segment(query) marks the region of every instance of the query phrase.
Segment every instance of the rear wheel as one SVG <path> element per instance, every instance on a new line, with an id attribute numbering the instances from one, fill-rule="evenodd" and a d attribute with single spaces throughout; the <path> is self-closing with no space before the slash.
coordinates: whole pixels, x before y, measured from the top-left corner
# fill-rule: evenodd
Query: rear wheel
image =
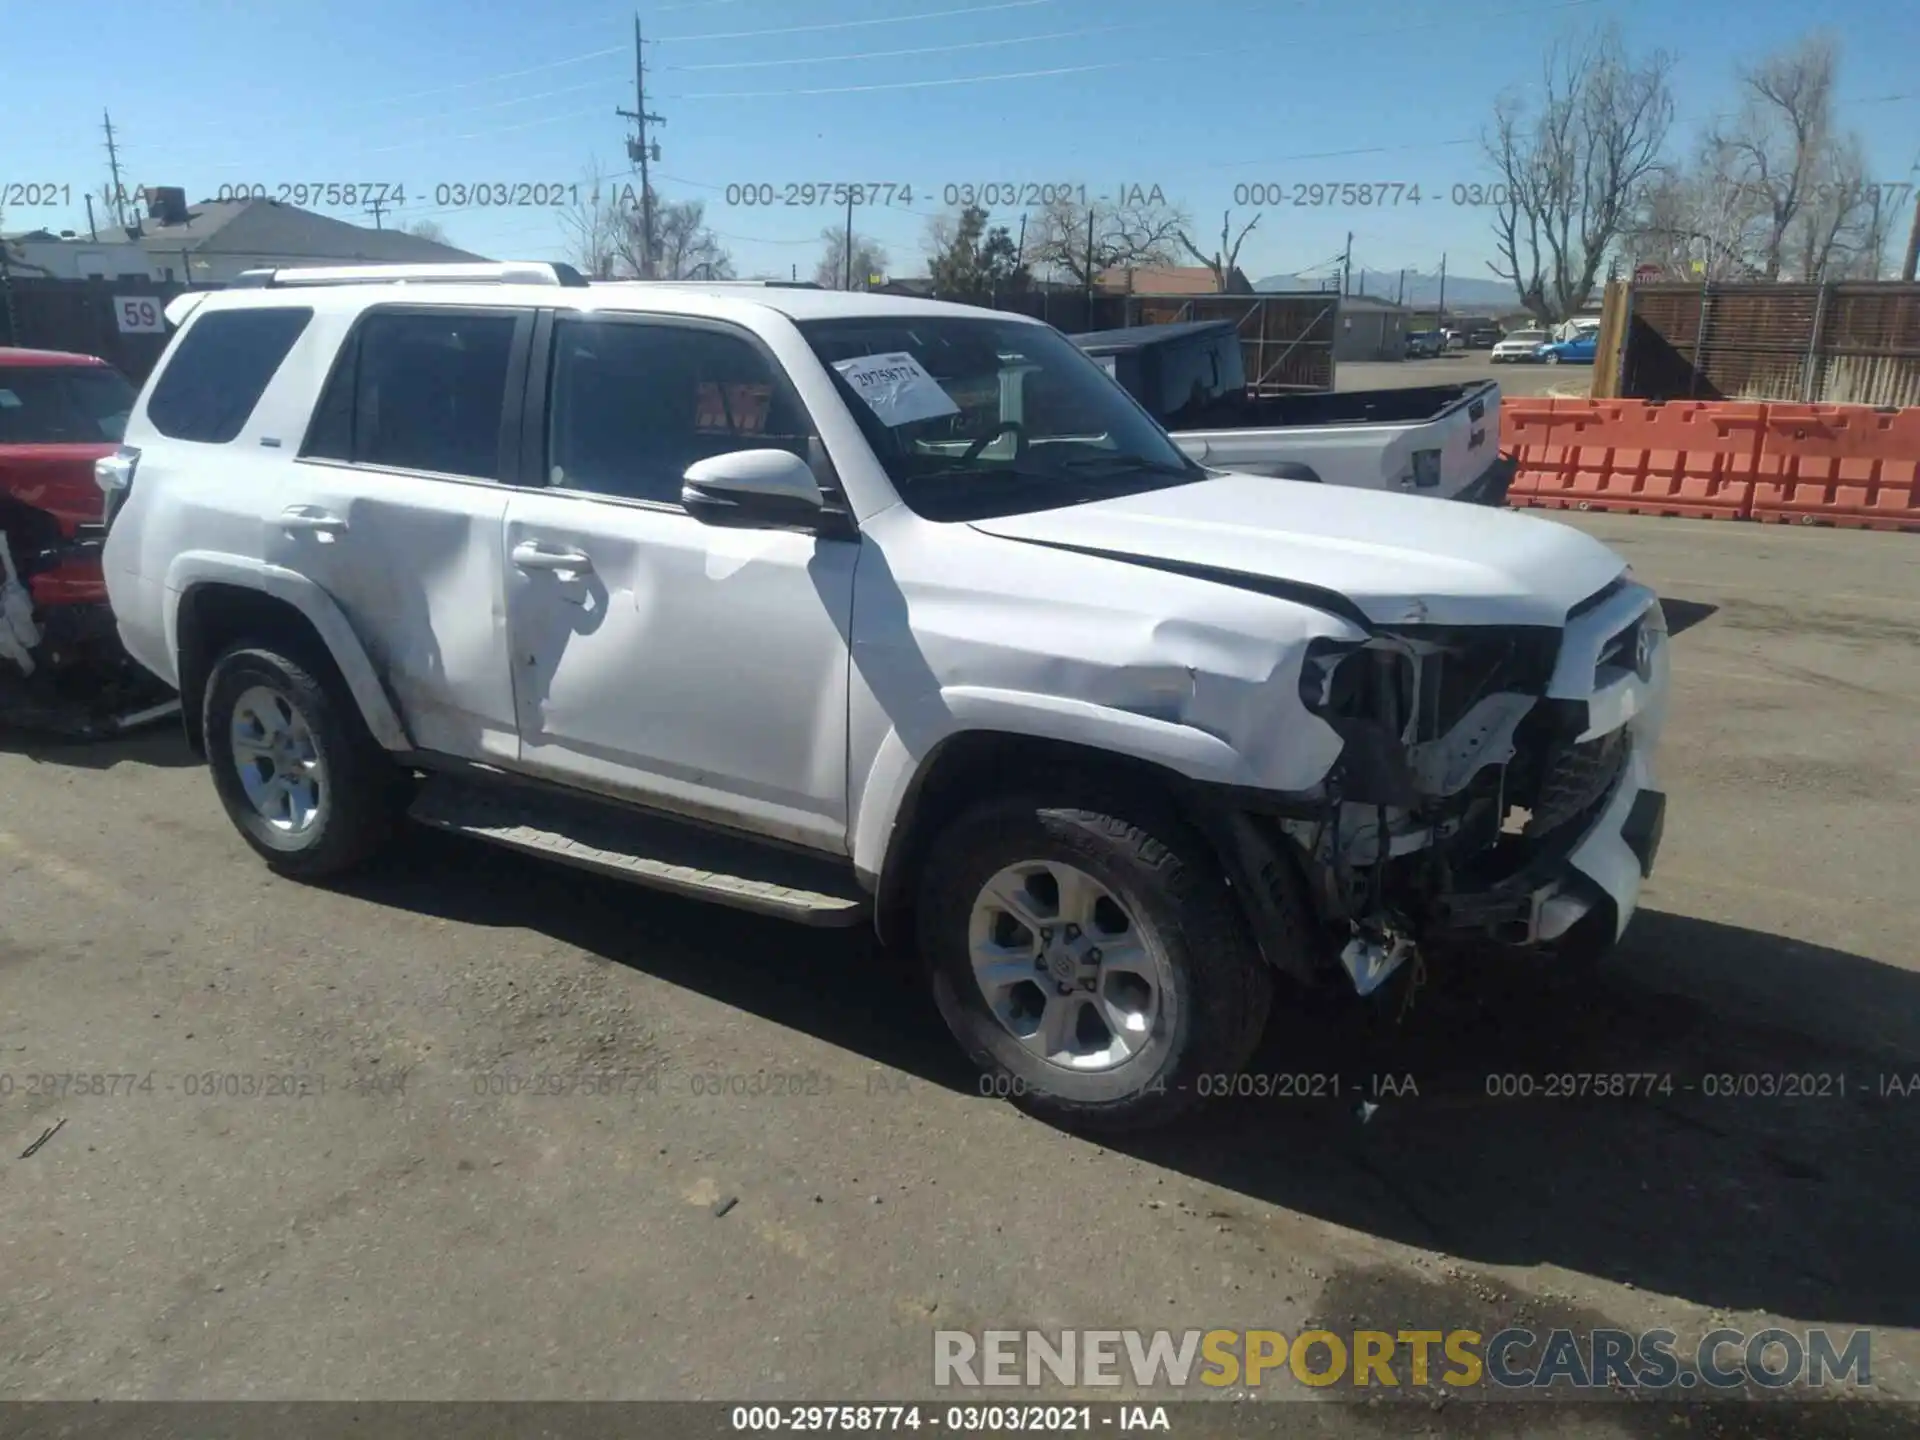
<path id="1" fill-rule="evenodd" d="M 1119 808 L 1061 796 L 1031 796 L 988 802 L 960 816 L 932 846 L 918 910 L 921 942 L 944 1020 L 982 1072 L 982 1093 L 1004 1096 L 1045 1118 L 1084 1129 L 1129 1130 L 1167 1122 L 1200 1096 L 1207 1076 L 1237 1073 L 1259 1040 L 1271 1001 L 1272 980 L 1204 843 L 1175 817 L 1151 804 Z"/>
<path id="2" fill-rule="evenodd" d="M 369 857 L 392 833 L 402 801 L 404 776 L 368 732 L 353 700 L 335 680 L 318 678 L 325 667 L 274 650 L 241 646 L 226 651 L 213 666 L 204 694 L 203 733 L 215 788 L 234 826 L 271 867 L 287 875 L 315 879 L 347 871 Z"/>

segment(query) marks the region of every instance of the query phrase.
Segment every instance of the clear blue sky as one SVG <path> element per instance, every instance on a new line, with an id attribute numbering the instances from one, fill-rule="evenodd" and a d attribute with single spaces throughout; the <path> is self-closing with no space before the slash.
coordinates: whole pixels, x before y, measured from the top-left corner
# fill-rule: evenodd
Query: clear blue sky
<path id="1" fill-rule="evenodd" d="M 644 7 L 651 107 L 666 116 L 656 186 L 671 198 L 704 198 L 742 273 L 811 271 L 833 209 L 727 206 L 729 183 L 870 180 L 912 184 L 913 207 L 860 211 L 855 224 L 890 247 L 893 274 L 923 273 L 922 234 L 950 182 L 1068 182 L 1108 195 L 1120 184 L 1159 185 L 1212 235 L 1238 184 L 1383 181 L 1422 187 L 1420 206 L 1268 210 L 1241 256 L 1249 275 L 1309 269 L 1338 253 L 1352 229 L 1356 269 L 1434 268 L 1446 250 L 1453 272 L 1487 277 L 1488 215 L 1448 203 L 1452 184 L 1490 179 L 1476 141 L 1500 90 L 1534 80 L 1550 41 L 1607 19 L 1619 22 L 1631 47 L 1674 50 L 1681 136 L 1730 105 L 1732 67 L 1824 23 L 1842 42 L 1841 120 L 1864 135 L 1876 181 L 1920 181 L 1920 5 L 1913 0 L 1692 0 L 768 0 L 685 0 Z M 577 182 L 592 162 L 623 171 L 625 125 L 612 110 L 633 104 L 632 9 L 606 0 L 345 0 L 287 5 L 274 0 L 79 0 L 61 5 L 12 0 L 0 25 L 0 95 L 7 112 L 0 181 L 71 183 L 74 206 L 7 211 L 6 225 L 84 226 L 79 194 L 107 177 L 100 112 L 111 109 L 131 184 L 182 184 L 196 200 L 226 184 L 373 181 L 404 184 L 408 203 L 398 220 L 432 216 L 455 242 L 495 256 L 563 257 L 562 225 L 545 209 L 458 209 L 436 202 L 437 186 L 466 182 Z"/>

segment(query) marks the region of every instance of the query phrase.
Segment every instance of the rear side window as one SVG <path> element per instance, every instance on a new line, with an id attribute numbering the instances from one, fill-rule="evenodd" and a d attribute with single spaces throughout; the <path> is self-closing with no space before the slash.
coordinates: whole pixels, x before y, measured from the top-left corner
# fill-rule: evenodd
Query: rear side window
<path id="1" fill-rule="evenodd" d="M 277 369 L 314 314 L 310 308 L 287 308 L 216 310 L 201 316 L 181 339 L 147 402 L 147 418 L 161 434 L 174 439 L 211 443 L 228 443 L 238 435 Z"/>
<path id="2" fill-rule="evenodd" d="M 414 311 L 369 312 L 333 373 L 317 411 L 305 454 L 362 464 L 487 479 L 499 479 L 502 429 L 508 373 L 518 319 L 517 315 Z"/>

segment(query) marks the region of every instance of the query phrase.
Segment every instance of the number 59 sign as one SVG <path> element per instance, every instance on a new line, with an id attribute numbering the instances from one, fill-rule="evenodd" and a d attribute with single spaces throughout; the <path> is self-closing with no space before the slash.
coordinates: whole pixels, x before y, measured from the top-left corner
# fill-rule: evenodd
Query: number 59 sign
<path id="1" fill-rule="evenodd" d="M 118 330 L 122 333 L 161 333 L 166 328 L 162 304 L 157 297 L 135 296 L 114 297 L 113 305 Z"/>

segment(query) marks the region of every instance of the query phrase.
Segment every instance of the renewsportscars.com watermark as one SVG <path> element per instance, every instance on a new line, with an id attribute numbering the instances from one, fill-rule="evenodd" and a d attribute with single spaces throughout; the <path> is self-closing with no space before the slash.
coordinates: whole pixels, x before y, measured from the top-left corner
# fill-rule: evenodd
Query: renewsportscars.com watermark
<path id="1" fill-rule="evenodd" d="M 1276 1330 L 935 1330 L 932 1375 L 937 1388 L 1009 1387 L 1262 1388 L 1345 1386 L 1372 1391 L 1431 1386 L 1556 1394 L 1578 1391 L 1691 1392 L 1703 1398 L 1750 1388 L 1776 1393 L 1793 1387 L 1871 1387 L 1871 1331 L 1713 1329 L 1687 1349 L 1672 1330 L 1555 1329 L 1542 1333 L 1516 1326 L 1485 1335 L 1475 1330 L 1305 1330 L 1292 1335 Z"/>

